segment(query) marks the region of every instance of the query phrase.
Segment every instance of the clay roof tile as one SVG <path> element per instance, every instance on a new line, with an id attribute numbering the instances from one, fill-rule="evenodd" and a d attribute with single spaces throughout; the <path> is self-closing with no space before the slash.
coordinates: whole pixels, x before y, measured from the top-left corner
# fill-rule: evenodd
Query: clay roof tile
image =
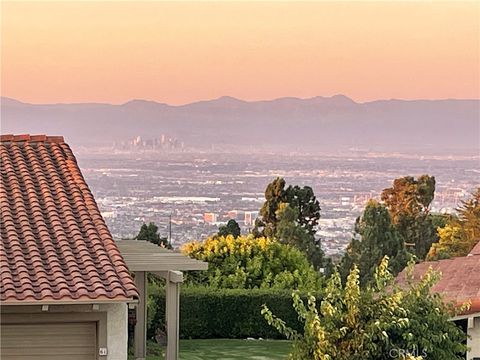
<path id="1" fill-rule="evenodd" d="M 92 195 L 82 175 L 72 151 L 61 136 L 31 135 L 10 135 L 1 135 L 0 160 L 1 171 L 0 208 L 2 213 L 0 251 L 0 302 L 20 304 L 25 301 L 92 299 L 130 299 L 138 296 L 134 283 L 103 219 Z"/>

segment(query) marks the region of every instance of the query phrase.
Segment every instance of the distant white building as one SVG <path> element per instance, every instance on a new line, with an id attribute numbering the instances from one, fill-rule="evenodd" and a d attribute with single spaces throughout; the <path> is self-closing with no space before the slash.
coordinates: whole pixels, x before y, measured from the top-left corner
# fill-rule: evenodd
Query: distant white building
<path id="1" fill-rule="evenodd" d="M 104 219 L 111 218 L 116 218 L 116 212 L 114 211 L 105 211 L 101 212 L 101 214 Z"/>

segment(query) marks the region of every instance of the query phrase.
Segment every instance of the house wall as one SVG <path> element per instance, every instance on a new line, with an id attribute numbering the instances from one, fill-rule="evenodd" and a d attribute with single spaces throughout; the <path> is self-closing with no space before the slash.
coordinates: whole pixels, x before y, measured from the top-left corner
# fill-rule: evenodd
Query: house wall
<path id="1" fill-rule="evenodd" d="M 99 311 L 105 311 L 107 314 L 107 344 L 108 354 L 105 359 L 110 360 L 127 360 L 128 348 L 128 305 L 124 303 L 113 303 L 109 304 L 105 304 L 101 305 Z"/>
<path id="2" fill-rule="evenodd" d="M 1 323 L 28 323 L 84 321 L 94 321 L 98 323 L 97 334 L 98 347 L 107 347 L 107 356 L 99 356 L 98 358 L 102 360 L 127 360 L 128 348 L 128 305 L 125 303 L 108 303 L 106 304 L 100 304 L 97 309 L 93 309 L 91 304 L 69 305 L 50 305 L 46 311 L 42 311 L 42 305 L 20 305 L 0 306 L 0 317 Z"/>
<path id="3" fill-rule="evenodd" d="M 479 358 L 480 360 L 480 317 L 475 317 L 474 320 L 474 327 L 470 329 L 468 329 L 468 335 L 471 337 L 467 340 L 467 344 L 470 349 L 469 353 L 468 351 L 467 360 L 471 360 L 475 358 Z"/>

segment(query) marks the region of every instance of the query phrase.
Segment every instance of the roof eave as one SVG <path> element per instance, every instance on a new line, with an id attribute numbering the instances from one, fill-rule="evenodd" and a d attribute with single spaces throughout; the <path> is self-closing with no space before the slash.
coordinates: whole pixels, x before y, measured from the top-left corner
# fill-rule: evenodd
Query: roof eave
<path id="1" fill-rule="evenodd" d="M 116 298 L 107 299 L 67 299 L 53 300 L 49 299 L 39 300 L 10 300 L 0 301 L 0 306 L 15 306 L 24 305 L 26 306 L 35 305 L 81 305 L 98 304 L 121 303 L 138 303 L 138 298 L 130 297 L 131 298 L 121 297 Z"/>

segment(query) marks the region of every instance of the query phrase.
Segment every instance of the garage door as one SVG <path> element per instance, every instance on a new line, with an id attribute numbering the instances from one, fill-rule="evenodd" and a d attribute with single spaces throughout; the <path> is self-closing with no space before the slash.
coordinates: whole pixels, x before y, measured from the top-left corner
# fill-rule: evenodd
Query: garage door
<path id="1" fill-rule="evenodd" d="M 23 324 L 2 324 L 0 329 L 1 333 L 1 359 L 4 360 L 72 360 L 92 360 L 96 359 L 96 324 L 92 322 L 90 323 Z"/>

